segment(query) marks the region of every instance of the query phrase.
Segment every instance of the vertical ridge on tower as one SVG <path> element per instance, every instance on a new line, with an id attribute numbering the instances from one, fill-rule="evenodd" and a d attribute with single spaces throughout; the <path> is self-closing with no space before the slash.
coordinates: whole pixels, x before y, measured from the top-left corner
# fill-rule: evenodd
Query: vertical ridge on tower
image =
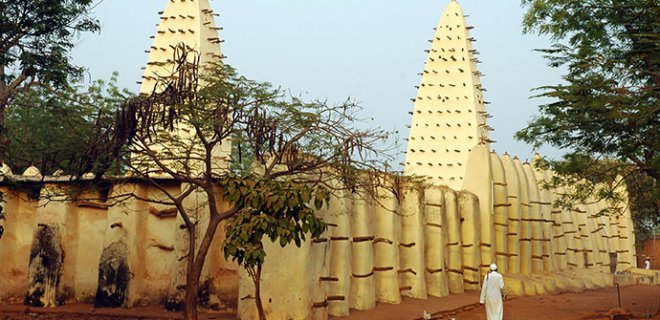
<path id="1" fill-rule="evenodd" d="M 462 10 L 457 1 L 451 1 L 443 13 L 431 43 L 417 95 L 413 100 L 414 104 L 404 172 L 409 175 L 426 176 L 427 180 L 435 184 L 447 185 L 459 191 L 463 182 L 468 154 L 474 145 L 481 144 L 489 145 L 488 132 L 491 128 L 486 125 L 486 120 L 489 116 L 485 111 L 480 74 L 477 68 L 476 52 L 471 43 L 475 40 L 470 37 Z"/>

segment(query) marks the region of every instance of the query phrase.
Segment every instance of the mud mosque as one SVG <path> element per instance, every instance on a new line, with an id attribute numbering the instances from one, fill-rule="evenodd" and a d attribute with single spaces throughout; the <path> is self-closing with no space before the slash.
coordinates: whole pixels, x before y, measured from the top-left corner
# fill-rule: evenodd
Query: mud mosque
<path id="1" fill-rule="evenodd" d="M 614 272 L 627 270 L 635 265 L 634 232 L 630 212 L 626 207 L 620 216 L 602 216 L 597 213 L 607 205 L 601 202 L 577 203 L 569 210 L 553 207 L 552 203 L 563 190 L 546 190 L 539 185 L 554 175 L 509 155 L 490 152 L 488 115 L 469 26 L 458 3 L 452 0 L 444 11 L 435 32 L 415 99 L 405 162 L 404 173 L 424 177 L 428 184 L 402 186 L 400 199 L 383 189 L 379 205 L 350 194 L 332 199 L 329 209 L 318 212 L 330 225 L 323 238 L 284 249 L 275 244 L 266 248 L 271 259 L 264 265 L 262 295 L 269 319 L 323 319 L 350 314 L 351 309 L 370 310 L 379 302 L 397 304 L 406 296 L 421 299 L 479 289 L 481 279 L 489 264 L 496 261 L 505 277 L 510 295 L 521 296 L 612 286 Z M 0 242 L 0 301 L 55 306 L 70 301 L 92 301 L 103 297 L 127 306 L 161 303 L 184 284 L 182 272 L 187 245 L 181 242 L 178 218 L 157 214 L 171 208 L 132 199 L 113 206 L 101 201 L 59 199 L 48 196 L 50 191 L 70 188 L 67 177 L 44 175 L 33 166 L 22 173 L 14 173 L 4 165 L 0 189 L 6 196 L 4 225 L 8 233 Z M 157 76 L 169 70 L 173 49 L 181 42 L 198 52 L 202 63 L 222 59 L 220 40 L 208 0 L 169 0 L 160 18 L 142 80 L 141 92 L 149 93 Z M 220 250 L 211 250 L 202 280 L 209 290 L 209 304 L 236 311 L 240 319 L 257 319 L 253 300 L 239 299 L 253 293 L 252 280 L 235 264 L 224 259 Z M 129 189 L 144 195 L 158 193 L 152 186 L 131 181 L 110 187 L 110 195 Z M 7 181 L 42 182 L 41 197 L 31 196 L 30 191 L 10 187 Z M 88 191 L 89 199 L 101 198 L 97 190 Z M 219 245 L 224 235 L 220 230 L 215 241 Z"/>

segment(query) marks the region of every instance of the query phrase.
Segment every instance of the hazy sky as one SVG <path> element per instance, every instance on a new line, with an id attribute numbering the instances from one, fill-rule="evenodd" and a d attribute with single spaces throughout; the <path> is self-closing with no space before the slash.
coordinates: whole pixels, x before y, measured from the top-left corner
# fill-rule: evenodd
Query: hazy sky
<path id="1" fill-rule="evenodd" d="M 221 45 L 227 62 L 251 79 L 270 82 L 310 99 L 319 98 L 340 102 L 351 96 L 364 107 L 363 117 L 369 119 L 368 125 L 390 130 L 399 130 L 402 139 L 408 136 L 407 126 L 411 119 L 408 113 L 414 107 L 410 99 L 416 96 L 415 86 L 419 84 L 427 50 L 441 14 L 450 0 L 211 0 L 212 8 L 220 14 L 216 22 L 221 28 L 220 37 L 226 41 Z M 493 116 L 488 123 L 495 129 L 490 138 L 498 142 L 491 145 L 500 155 L 506 151 L 523 159 L 530 157 L 532 148 L 513 139 L 514 132 L 524 127 L 536 112 L 540 99 L 531 99 L 533 88 L 561 82 L 560 71 L 548 68 L 544 59 L 532 49 L 549 47 L 549 39 L 522 34 L 521 22 L 523 13 L 519 0 L 459 0 L 467 17 L 467 23 L 472 26 L 471 35 L 477 40 L 473 45 L 481 53 L 479 69 L 484 74 L 485 100 L 493 102 L 486 107 Z M 75 63 L 88 67 L 91 79 L 108 79 L 113 71 L 119 71 L 120 85 L 136 93 L 149 46 L 159 20 L 157 12 L 163 10 L 168 0 L 105 0 L 96 7 L 95 14 L 102 24 L 101 34 L 83 34 L 73 54 Z M 550 150 L 540 150 L 551 157 L 560 153 Z"/>

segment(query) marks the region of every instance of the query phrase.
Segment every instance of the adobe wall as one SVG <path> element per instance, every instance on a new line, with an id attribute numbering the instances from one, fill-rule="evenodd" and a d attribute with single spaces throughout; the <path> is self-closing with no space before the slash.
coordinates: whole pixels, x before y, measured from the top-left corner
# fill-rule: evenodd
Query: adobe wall
<path id="1" fill-rule="evenodd" d="M 278 276 L 267 280 L 269 289 L 262 293 L 267 309 L 270 319 L 325 319 L 329 316 L 346 316 L 351 309 L 366 310 L 373 308 L 374 302 L 398 304 L 404 296 L 423 299 L 427 296 L 444 296 L 469 290 L 478 290 L 488 265 L 493 262 L 502 262 L 507 290 L 511 296 L 537 295 L 612 286 L 614 270 L 627 271 L 635 253 L 628 228 L 614 228 L 619 224 L 628 226 L 629 217 L 601 217 L 597 213 L 605 204 L 598 202 L 577 205 L 571 210 L 553 207 L 552 202 L 562 190 L 545 190 L 539 182 L 552 178 L 552 172 L 543 171 L 519 160 L 473 148 L 466 175 L 466 186 L 481 194 L 491 194 L 492 198 L 485 207 L 474 192 L 452 190 L 447 187 L 411 183 L 399 186 L 397 199 L 391 190 L 382 190 L 378 200 L 356 200 L 356 195 L 334 200 L 329 212 L 322 213 L 331 224 L 326 237 L 301 248 L 270 248 L 269 256 L 288 257 L 294 255 L 308 260 L 306 266 L 269 260 L 265 271 Z M 241 319 L 257 319 L 252 300 L 240 300 L 239 313 Z M 252 293 L 253 287 L 250 281 L 241 280 L 241 297 Z M 287 294 L 300 298 L 281 301 L 282 278 L 286 279 Z M 484 223 L 482 208 L 488 211 L 490 222 Z M 484 238 L 483 234 L 493 236 L 494 241 Z M 312 288 L 302 293 L 296 288 Z M 526 249 L 525 257 L 521 254 L 523 245 Z"/>
<path id="2" fill-rule="evenodd" d="M 612 270 L 625 271 L 635 264 L 634 235 L 629 211 L 617 217 L 601 217 L 597 213 L 605 204 L 597 202 L 576 204 L 572 210 L 552 207 L 552 201 L 561 190 L 543 190 L 538 181 L 550 179 L 552 175 L 506 155 L 502 157 L 477 146 L 471 152 L 466 175 L 466 190 L 456 191 L 444 186 L 423 185 L 411 182 L 380 189 L 376 199 L 346 192 L 332 199 L 330 207 L 319 212 L 330 227 L 320 239 L 306 242 L 299 248 L 268 244 L 262 296 L 269 319 L 325 319 L 329 316 L 349 315 L 350 309 L 369 310 L 378 302 L 399 304 L 403 297 L 425 298 L 478 289 L 489 264 L 499 262 L 510 294 L 520 296 L 607 286 L 612 284 Z M 43 179 L 32 168 L 23 175 L 9 175 L 5 178 L 23 182 L 24 188 L 11 187 L 5 182 L 0 187 L 7 200 L 3 205 L 7 218 L 3 223 L 7 232 L 0 242 L 0 280 L 0 301 L 53 306 L 80 300 L 106 306 L 127 306 L 165 303 L 168 299 L 180 297 L 186 276 L 181 267 L 185 264 L 187 236 L 172 208 L 131 198 L 116 202 L 124 194 L 135 194 L 143 198 L 157 199 L 163 195 L 157 189 L 136 181 L 111 185 L 106 203 L 102 190 L 84 188 L 61 177 L 45 177 L 38 197 L 30 187 Z M 224 234 L 220 229 L 203 276 L 210 293 L 205 307 L 237 309 L 242 320 L 257 318 L 252 299 L 239 299 L 253 294 L 253 281 L 233 263 L 225 261 L 219 249 Z M 161 184 L 173 192 L 181 186 L 165 179 Z M 198 199 L 187 202 L 191 206 L 204 203 Z M 612 267 L 610 256 L 616 257 L 616 265 Z M 484 201 L 477 195 L 488 195 Z"/>
<path id="3" fill-rule="evenodd" d="M 112 198 L 131 193 L 140 197 L 156 199 L 163 196 L 158 190 L 142 183 L 124 183 L 111 186 L 107 203 L 101 200 L 103 196 L 95 189 L 79 191 L 80 185 L 57 177 L 46 177 L 38 199 L 29 194 L 34 189 L 19 189 L 0 186 L 7 200 L 3 205 L 8 220 L 2 222 L 6 229 L 6 234 L 0 241 L 0 278 L 4 280 L 0 290 L 0 302 L 21 302 L 36 306 L 55 306 L 76 301 L 89 302 L 108 307 L 160 304 L 171 298 L 181 298 L 186 275 L 179 271 L 185 262 L 187 237 L 183 240 L 181 227 L 176 215 L 158 217 L 159 213 L 171 211 L 168 207 L 131 198 L 120 201 Z M 209 255 L 202 281 L 210 292 L 207 308 L 236 308 L 238 293 L 238 266 L 225 260 L 221 250 L 215 249 Z M 27 185 L 37 185 L 41 177 L 12 176 Z M 224 235 L 224 226 L 220 225 L 214 244 L 218 249 Z M 174 192 L 180 185 L 165 181 L 165 187 Z"/>

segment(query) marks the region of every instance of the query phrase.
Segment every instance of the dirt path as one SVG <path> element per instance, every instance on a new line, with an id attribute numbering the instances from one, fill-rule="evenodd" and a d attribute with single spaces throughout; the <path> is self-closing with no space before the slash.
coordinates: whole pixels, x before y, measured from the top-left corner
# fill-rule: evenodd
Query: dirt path
<path id="1" fill-rule="evenodd" d="M 583 292 L 520 298 L 506 301 L 504 320 L 537 320 L 550 319 L 589 320 L 610 319 L 606 312 L 618 306 L 615 287 L 603 289 Z M 477 320 L 485 320 L 485 311 L 483 306 L 478 305 L 478 292 L 468 292 L 463 294 L 440 298 L 431 297 L 427 300 L 405 298 L 403 303 L 398 305 L 386 304 L 378 304 L 375 310 L 367 311 L 352 310 L 350 317 L 330 318 L 336 320 L 409 320 L 420 319 L 424 309 L 435 315 L 434 319 Z M 5 320 L 119 320 L 159 320 L 182 319 L 179 314 L 165 311 L 158 307 L 144 307 L 128 309 L 98 309 L 86 304 L 73 304 L 53 309 L 30 308 L 20 305 L 0 305 L 0 319 Z M 647 319 L 648 314 L 653 319 L 660 319 L 660 286 L 644 285 L 621 287 L 621 297 L 622 307 L 632 312 L 636 319 Z M 236 315 L 232 313 L 204 313 L 201 318 L 207 320 L 221 320 L 236 319 Z"/>
<path id="2" fill-rule="evenodd" d="M 528 320 L 559 319 L 584 320 L 611 319 L 606 313 L 611 309 L 618 306 L 616 290 L 614 287 L 582 292 L 519 298 L 505 301 L 504 308 L 504 320 Z M 433 319 L 478 320 L 486 319 L 484 306 L 478 305 L 478 292 L 465 292 L 467 293 L 440 298 L 431 297 L 427 300 L 407 299 L 400 305 L 378 304 L 375 310 L 367 311 L 360 311 L 352 310 L 351 316 L 332 319 L 336 320 L 409 320 L 420 319 L 424 310 L 430 312 L 434 315 Z M 622 307 L 632 312 L 636 319 L 646 319 L 647 314 L 655 315 L 655 319 L 660 319 L 660 286 L 644 285 L 621 287 Z"/>
<path id="3" fill-rule="evenodd" d="M 608 311 L 618 307 L 616 288 L 607 288 L 580 293 L 568 293 L 556 295 L 521 298 L 505 302 L 504 319 L 510 320 L 535 319 L 568 319 L 583 320 L 610 319 Z M 660 286 L 641 285 L 637 286 L 621 287 L 621 307 L 633 313 L 634 319 L 660 319 Z M 481 307 L 470 311 L 459 313 L 453 317 L 457 320 L 485 320 L 485 308 Z"/>

